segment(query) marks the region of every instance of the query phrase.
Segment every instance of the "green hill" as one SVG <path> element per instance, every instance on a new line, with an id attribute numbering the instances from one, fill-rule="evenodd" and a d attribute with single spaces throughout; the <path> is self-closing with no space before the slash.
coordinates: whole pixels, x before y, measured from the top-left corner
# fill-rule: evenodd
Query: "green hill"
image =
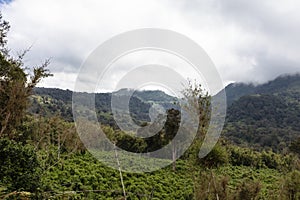
<path id="1" fill-rule="evenodd" d="M 68 121 L 73 121 L 72 104 L 72 98 L 73 92 L 69 90 L 65 90 L 54 88 L 35 88 L 34 92 L 35 94 L 32 98 L 32 103 L 29 112 L 35 114 L 40 114 L 44 116 L 53 116 L 57 115 L 62 117 Z M 130 99 L 129 104 L 129 108 L 131 116 L 136 123 L 149 122 L 150 120 L 149 115 L 149 111 L 150 107 L 154 104 L 158 104 L 167 109 L 175 107 L 174 102 L 176 102 L 176 98 L 166 94 L 161 91 L 158 90 L 154 91 L 137 91 L 133 93 Z M 91 94 L 83 93 L 83 98 L 87 98 L 91 95 L 95 95 L 95 106 L 98 118 L 101 123 L 112 126 L 117 127 L 113 119 L 111 107 L 111 103 L 112 93 L 101 93 Z M 113 95 L 119 95 L 121 99 L 129 95 L 131 91 L 127 89 L 123 89 L 118 91 Z"/>
<path id="2" fill-rule="evenodd" d="M 226 89 L 229 104 L 224 132 L 225 137 L 237 144 L 245 146 L 249 146 L 261 149 L 271 148 L 276 151 L 281 151 L 287 148 L 291 142 L 300 136 L 300 74 L 295 75 L 282 76 L 265 84 L 256 86 L 243 84 L 229 85 Z"/>
<path id="3" fill-rule="evenodd" d="M 249 146 L 260 150 L 270 148 L 276 151 L 281 151 L 287 148 L 294 139 L 300 137 L 300 74 L 281 76 L 273 80 L 261 85 L 238 83 L 230 84 L 225 88 L 227 97 L 228 108 L 225 126 L 223 136 L 236 144 L 243 146 Z M 73 121 L 72 108 L 72 91 L 66 90 L 47 88 L 35 88 L 35 95 L 32 99 L 32 106 L 30 110 L 31 113 L 38 113 L 47 116 L 59 115 L 68 121 Z M 162 106 L 166 109 L 177 106 L 173 104 L 177 99 L 158 90 L 154 91 L 136 91 L 133 93 L 129 103 L 130 115 L 136 123 L 150 122 L 149 109 L 154 104 L 158 104 Z M 98 93 L 94 95 L 97 115 L 100 122 L 118 129 L 111 112 L 111 93 Z M 133 92 L 128 89 L 123 89 L 114 94 L 121 96 L 121 99 Z"/>
<path id="4" fill-rule="evenodd" d="M 275 79 L 263 84 L 259 85 L 240 83 L 233 83 L 228 85 L 225 89 L 227 98 L 227 102 L 228 106 L 231 106 L 234 101 L 239 100 L 240 97 L 249 95 L 258 94 L 286 94 L 292 97 L 297 98 L 300 93 L 300 74 L 297 74 L 293 75 L 284 75 L 280 76 Z"/>

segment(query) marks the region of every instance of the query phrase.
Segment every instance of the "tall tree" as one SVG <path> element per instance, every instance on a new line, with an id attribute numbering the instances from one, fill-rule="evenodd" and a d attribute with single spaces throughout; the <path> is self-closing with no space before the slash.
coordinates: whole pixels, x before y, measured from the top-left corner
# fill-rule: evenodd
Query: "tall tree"
<path id="1" fill-rule="evenodd" d="M 184 107 L 183 109 L 191 115 L 197 117 L 198 125 L 197 137 L 202 139 L 204 135 L 205 136 L 208 126 L 210 120 L 211 110 L 211 96 L 206 92 L 205 91 L 202 86 L 195 81 L 196 82 L 189 81 L 187 86 L 182 92 L 185 102 Z"/>
<path id="2" fill-rule="evenodd" d="M 173 169 L 175 172 L 176 168 L 176 153 L 177 155 L 176 147 L 176 143 L 173 138 L 174 138 L 178 131 L 180 124 L 181 117 L 180 115 L 180 111 L 172 108 L 167 111 L 167 119 L 165 125 L 165 139 L 172 142 L 172 151 Z"/>
<path id="3" fill-rule="evenodd" d="M 182 108 L 185 112 L 189 113 L 190 119 L 189 126 L 192 127 L 197 126 L 196 136 L 192 144 L 189 149 L 185 154 L 185 156 L 189 157 L 195 160 L 198 160 L 198 153 L 202 143 L 207 131 L 210 120 L 211 112 L 211 96 L 205 91 L 201 85 L 196 82 L 189 81 L 187 87 L 182 91 L 184 103 Z M 195 131 L 195 128 L 190 130 Z"/>
<path id="4" fill-rule="evenodd" d="M 202 86 L 195 81 L 196 82 L 189 81 L 187 86 L 182 92 L 184 98 L 183 110 L 188 113 L 189 113 L 191 122 L 189 122 L 191 127 L 192 126 L 196 126 L 198 127 L 194 143 L 193 143 L 192 147 L 194 150 L 198 149 L 199 151 L 200 146 L 199 146 L 204 138 L 210 121 L 211 109 L 211 96 L 206 92 L 205 91 Z M 198 148 L 194 149 L 196 145 L 197 147 Z"/>
<path id="5" fill-rule="evenodd" d="M 20 124 L 26 113 L 28 106 L 28 98 L 32 93 L 34 87 L 39 83 L 41 79 L 52 75 L 47 68 L 50 60 L 46 60 L 42 65 L 36 67 L 30 68 L 24 67 L 23 59 L 28 50 L 26 50 L 21 54 L 16 57 L 10 55 L 7 46 L 7 34 L 10 28 L 9 23 L 2 19 L 2 16 L 0 12 L 0 138 L 7 137 L 11 139 L 17 139 L 17 135 L 18 136 L 16 127 Z"/>

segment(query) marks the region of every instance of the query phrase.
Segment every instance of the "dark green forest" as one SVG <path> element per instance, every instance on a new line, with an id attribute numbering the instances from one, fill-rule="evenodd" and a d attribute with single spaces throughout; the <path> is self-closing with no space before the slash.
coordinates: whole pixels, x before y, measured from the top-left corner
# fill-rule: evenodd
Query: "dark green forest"
<path id="1" fill-rule="evenodd" d="M 241 146 L 253 148 L 257 150 L 271 150 L 278 153 L 287 152 L 291 143 L 299 138 L 300 124 L 300 74 L 290 75 L 281 76 L 265 84 L 256 86 L 241 84 L 229 85 L 226 89 L 226 94 L 228 94 L 228 103 L 230 104 L 228 108 L 227 119 L 224 131 L 224 137 Z"/>
<path id="2" fill-rule="evenodd" d="M 38 88 L 37 84 L 42 80 L 52 75 L 48 68 L 52 61 L 46 60 L 40 66 L 29 68 L 23 62 L 27 49 L 17 57 L 11 55 L 7 45 L 7 36 L 10 26 L 0 15 L 0 177 L 0 199 L 138 199 L 235 200 L 273 199 L 284 200 L 295 200 L 300 199 L 300 91 L 300 75 L 285 75 L 262 85 L 232 84 L 226 87 L 228 107 L 226 120 L 222 136 L 211 152 L 202 159 L 198 158 L 198 153 L 207 129 L 210 115 L 210 105 L 211 97 L 198 86 L 191 85 L 183 91 L 185 99 L 193 99 L 200 107 L 201 119 L 195 140 L 188 150 L 175 163 L 154 172 L 140 173 L 123 172 L 121 177 L 119 171 L 108 167 L 96 159 L 86 148 L 78 136 L 73 118 L 72 103 L 73 91 L 50 88 Z M 132 152 L 151 152 L 169 143 L 177 132 L 180 115 L 179 100 L 161 91 L 136 91 L 131 98 L 129 104 L 132 119 L 141 126 L 145 127 L 150 123 L 149 110 L 154 103 L 166 109 L 167 121 L 157 135 L 144 139 L 120 130 L 113 118 L 111 107 L 111 93 L 86 94 L 95 96 L 95 104 L 97 117 L 107 137 L 119 147 Z M 141 160 L 139 164 L 142 169 L 150 168 L 156 163 L 150 158 Z M 131 158 L 129 157 L 120 161 L 123 168 L 130 167 Z M 120 99 L 125 96 L 128 89 L 119 90 Z M 90 110 L 80 110 L 82 115 L 88 117 Z M 86 122 L 86 130 L 93 129 L 92 125 Z M 161 158 L 160 162 L 170 161 Z"/>

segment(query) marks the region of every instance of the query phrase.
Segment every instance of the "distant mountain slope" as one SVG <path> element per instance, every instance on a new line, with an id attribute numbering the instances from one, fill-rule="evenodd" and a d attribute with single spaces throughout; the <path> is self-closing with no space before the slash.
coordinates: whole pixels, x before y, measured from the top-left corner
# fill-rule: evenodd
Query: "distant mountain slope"
<path id="1" fill-rule="evenodd" d="M 147 90 L 143 91 L 137 91 L 133 94 L 138 97 L 142 100 L 148 102 L 175 102 L 177 101 L 176 97 L 171 96 L 162 91 L 158 90 Z"/>
<path id="2" fill-rule="evenodd" d="M 66 120 L 68 121 L 72 121 L 73 120 L 72 109 L 72 91 L 68 90 L 64 90 L 51 88 L 35 88 L 34 90 L 34 94 L 31 98 L 31 105 L 29 109 L 29 112 L 35 114 L 40 114 L 40 115 L 49 117 L 50 116 L 58 115 L 62 117 Z"/>
<path id="3" fill-rule="evenodd" d="M 225 88 L 227 100 L 227 104 L 228 106 L 232 105 L 233 102 L 237 100 L 241 97 L 247 95 L 255 93 L 255 86 L 251 84 L 239 83 L 233 83 L 231 84 L 230 84 Z"/>
<path id="4" fill-rule="evenodd" d="M 283 94 L 287 92 L 290 93 L 300 93 L 300 74 L 296 74 L 294 75 L 284 75 L 280 76 L 274 80 L 267 82 L 267 83 L 255 86 L 253 84 L 237 83 L 233 83 L 228 85 L 225 89 L 227 98 L 227 103 L 229 107 L 234 101 L 235 101 L 239 99 L 240 97 L 253 94 Z"/>
<path id="5" fill-rule="evenodd" d="M 37 113 L 41 114 L 45 116 L 50 116 L 57 115 L 61 116 L 68 121 L 73 121 L 72 106 L 72 96 L 73 92 L 69 90 L 65 90 L 54 88 L 35 88 L 34 92 L 35 94 L 32 98 L 32 107 L 28 110 L 32 113 Z M 149 111 L 150 107 L 154 104 L 159 104 L 165 108 L 169 108 L 174 107 L 174 102 L 176 102 L 176 98 L 166 94 L 161 91 L 158 90 L 154 91 L 138 91 L 134 92 L 129 102 L 129 108 L 131 116 L 137 123 L 141 122 L 150 121 L 149 115 Z M 98 118 L 101 122 L 110 125 L 115 126 L 111 111 L 111 103 L 112 93 L 95 93 L 95 105 Z M 131 91 L 128 89 L 123 89 L 114 93 L 122 98 L 126 96 L 130 95 Z M 86 93 L 87 96 L 92 95 Z"/>
<path id="6" fill-rule="evenodd" d="M 276 151 L 281 151 L 287 147 L 295 138 L 300 137 L 300 76 L 298 73 L 297 75 L 281 76 L 270 82 L 257 86 L 241 84 L 230 85 L 226 88 L 227 96 L 229 103 L 225 127 L 223 132 L 225 137 L 237 144 L 254 147 L 260 149 L 271 148 Z"/>
<path id="7" fill-rule="evenodd" d="M 273 93 L 292 92 L 300 92 L 300 74 L 297 74 L 293 75 L 286 75 L 280 76 L 274 80 L 262 85 L 258 86 L 256 92 L 261 93 L 268 93 L 266 94 Z"/>
<path id="8" fill-rule="evenodd" d="M 276 151 L 281 151 L 287 148 L 291 141 L 300 136 L 300 75 L 281 76 L 272 81 L 264 84 L 255 86 L 250 84 L 235 83 L 226 87 L 228 106 L 226 121 L 223 132 L 223 136 L 235 143 L 244 146 L 251 146 L 258 149 L 262 149 L 271 148 Z M 35 94 L 32 99 L 31 113 L 38 113 L 47 116 L 59 115 L 69 121 L 73 121 L 72 108 L 72 91 L 68 90 L 45 88 L 35 88 Z M 161 91 L 135 91 L 130 101 L 129 107 L 133 120 L 138 123 L 142 123 L 146 121 L 150 121 L 149 114 L 149 109 L 153 104 L 157 104 L 161 105 L 165 108 L 175 107 L 176 98 L 168 95 Z M 117 127 L 111 112 L 111 93 L 100 93 L 95 95 L 95 100 L 97 116 L 101 123 L 107 124 L 113 127 Z M 130 94 L 131 90 L 123 89 L 117 92 L 121 99 Z"/>

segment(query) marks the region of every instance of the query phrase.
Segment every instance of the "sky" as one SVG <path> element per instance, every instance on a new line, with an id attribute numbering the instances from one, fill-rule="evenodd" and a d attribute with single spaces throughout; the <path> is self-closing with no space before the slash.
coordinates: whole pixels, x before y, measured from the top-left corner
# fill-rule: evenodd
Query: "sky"
<path id="1" fill-rule="evenodd" d="M 54 76 L 43 80 L 39 86 L 48 87 L 56 87 L 64 89 L 73 89 L 80 68 L 92 51 L 105 41 L 118 34 L 135 29 L 144 28 L 159 28 L 171 30 L 184 35 L 196 42 L 204 49 L 215 65 L 225 85 L 232 82 L 246 82 L 263 83 L 280 75 L 300 72 L 300 0 L 253 0 L 249 1 L 233 0 L 151 0 L 146 1 L 136 0 L 22 0 L 5 1 L 1 0 L 0 9 L 5 20 L 9 21 L 11 28 L 8 38 L 8 44 L 12 54 L 16 55 L 23 50 L 31 47 L 30 52 L 26 55 L 24 62 L 26 66 L 36 66 L 42 63 L 47 58 L 51 59 L 50 69 Z M 122 74 L 126 68 L 125 64 L 129 65 L 148 55 L 128 59 L 113 70 L 117 74 Z M 119 79 L 112 75 L 107 81 L 105 89 L 110 90 Z"/>

